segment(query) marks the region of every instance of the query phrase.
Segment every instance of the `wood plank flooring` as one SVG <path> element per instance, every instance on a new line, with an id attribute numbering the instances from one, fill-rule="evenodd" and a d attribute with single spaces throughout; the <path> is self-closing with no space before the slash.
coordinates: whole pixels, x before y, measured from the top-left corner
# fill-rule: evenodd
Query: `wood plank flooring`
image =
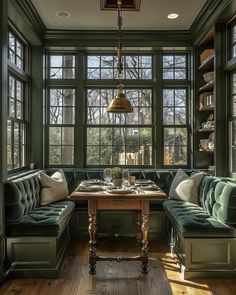
<path id="1" fill-rule="evenodd" d="M 207 295 L 236 295 L 236 279 L 226 280 L 213 279 L 203 280 L 194 280 L 188 281 L 183 279 L 176 261 L 174 257 L 168 252 L 168 248 L 165 242 L 156 241 L 151 242 L 149 246 L 150 257 L 149 268 L 149 273 L 146 275 L 141 275 L 139 262 L 97 262 L 97 273 L 94 277 L 88 274 L 88 251 L 89 247 L 87 241 L 72 241 L 69 248 L 58 279 L 13 279 L 9 280 L 0 287 L 0 294 L 3 295 L 107 295 Z M 104 255 L 126 256 L 139 254 L 138 249 L 133 239 L 99 239 L 98 253 Z"/>

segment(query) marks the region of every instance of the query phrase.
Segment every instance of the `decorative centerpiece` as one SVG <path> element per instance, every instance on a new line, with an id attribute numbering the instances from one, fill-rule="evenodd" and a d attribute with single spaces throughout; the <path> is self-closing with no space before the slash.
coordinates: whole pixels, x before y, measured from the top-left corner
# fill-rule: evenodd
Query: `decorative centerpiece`
<path id="1" fill-rule="evenodd" d="M 112 178 L 114 186 L 119 187 L 123 186 L 122 185 L 122 169 L 119 167 L 113 167 L 112 170 Z"/>

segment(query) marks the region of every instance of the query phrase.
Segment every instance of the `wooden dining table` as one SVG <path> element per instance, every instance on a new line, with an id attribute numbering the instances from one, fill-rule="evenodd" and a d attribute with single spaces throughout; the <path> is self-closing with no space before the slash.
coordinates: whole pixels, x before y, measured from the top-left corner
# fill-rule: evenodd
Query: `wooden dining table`
<path id="1" fill-rule="evenodd" d="M 132 190 L 128 193 L 111 192 L 104 190 L 93 192 L 75 191 L 70 194 L 70 198 L 75 201 L 82 200 L 88 200 L 88 211 L 89 225 L 88 229 L 90 238 L 89 245 L 90 243 L 89 258 L 89 274 L 96 274 L 96 261 L 115 261 L 119 262 L 124 261 L 141 261 L 141 271 L 144 275 L 148 273 L 148 236 L 149 206 L 149 200 L 155 200 L 164 199 L 168 196 L 158 187 L 154 190 L 145 190 L 145 188 Z M 97 214 L 97 210 L 138 210 L 138 218 L 137 222 L 139 237 L 140 237 L 139 241 L 141 246 L 141 255 L 130 257 L 112 257 L 98 256 L 96 252 L 96 236 Z"/>

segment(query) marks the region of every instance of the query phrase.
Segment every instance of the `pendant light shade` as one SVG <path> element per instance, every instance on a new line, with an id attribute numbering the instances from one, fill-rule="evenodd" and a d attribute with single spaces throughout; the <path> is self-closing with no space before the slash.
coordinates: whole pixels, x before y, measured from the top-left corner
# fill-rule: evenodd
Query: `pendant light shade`
<path id="1" fill-rule="evenodd" d="M 118 86 L 118 92 L 115 98 L 113 98 L 109 105 L 107 109 L 108 112 L 115 113 L 130 113 L 134 110 L 133 109 L 130 102 L 125 96 L 123 92 L 123 86 L 121 83 L 121 76 L 124 68 L 122 56 L 122 50 L 121 35 L 122 17 L 121 10 L 122 0 L 118 0 L 117 2 L 118 10 L 118 17 L 117 21 L 118 25 L 118 42 L 117 55 L 118 61 L 117 66 L 120 84 Z"/>
<path id="2" fill-rule="evenodd" d="M 123 94 L 123 89 L 122 85 L 119 85 L 118 88 L 118 92 L 115 98 L 113 98 L 109 105 L 107 109 L 108 112 L 115 113 L 130 113 L 134 110 L 133 109 L 129 100 L 126 98 L 124 92 Z"/>

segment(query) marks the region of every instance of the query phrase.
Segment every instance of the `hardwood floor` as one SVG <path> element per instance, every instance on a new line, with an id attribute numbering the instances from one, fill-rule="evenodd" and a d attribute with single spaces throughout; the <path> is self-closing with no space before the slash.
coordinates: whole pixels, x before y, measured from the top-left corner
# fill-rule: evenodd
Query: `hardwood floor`
<path id="1" fill-rule="evenodd" d="M 97 273 L 94 277 L 88 274 L 88 251 L 89 247 L 87 241 L 72 241 L 63 264 L 59 279 L 11 279 L 1 286 L 0 291 L 0 295 L 49 295 L 51 294 L 60 295 L 151 295 L 231 295 L 236 294 L 236 279 L 228 280 L 197 280 L 187 281 L 183 279 L 176 261 L 168 251 L 167 243 L 155 241 L 150 243 L 149 248 L 150 257 L 149 268 L 149 273 L 143 276 L 140 271 L 140 262 L 97 262 Z M 103 255 L 111 255 L 120 256 L 135 255 L 139 253 L 137 248 L 133 239 L 99 239 L 99 252 Z"/>

